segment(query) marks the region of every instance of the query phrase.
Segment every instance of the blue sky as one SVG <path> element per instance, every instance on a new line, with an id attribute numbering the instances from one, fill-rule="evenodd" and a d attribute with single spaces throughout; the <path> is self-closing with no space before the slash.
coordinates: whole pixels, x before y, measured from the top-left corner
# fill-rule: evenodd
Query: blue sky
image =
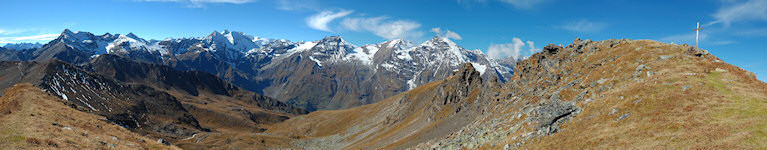
<path id="1" fill-rule="evenodd" d="M 403 38 L 420 43 L 438 34 L 449 37 L 465 48 L 482 50 L 492 57 L 524 57 L 550 43 L 570 44 L 574 38 L 601 40 L 617 38 L 648 39 L 670 42 L 694 44 L 695 34 L 692 30 L 698 20 L 703 26 L 701 48 L 708 50 L 725 61 L 758 74 L 760 80 L 767 80 L 767 50 L 763 44 L 767 43 L 767 0 L 686 0 L 672 1 L 650 0 L 637 1 L 619 0 L 570 1 L 560 0 L 350 0 L 164 0 L 0 0 L 0 43 L 31 42 L 45 42 L 55 37 L 65 28 L 91 32 L 95 34 L 131 32 L 146 39 L 162 39 L 170 37 L 205 37 L 214 30 L 233 30 L 260 37 L 301 41 L 317 40 L 330 35 L 341 35 L 348 41 L 358 45 L 377 43 L 390 39 Z"/>

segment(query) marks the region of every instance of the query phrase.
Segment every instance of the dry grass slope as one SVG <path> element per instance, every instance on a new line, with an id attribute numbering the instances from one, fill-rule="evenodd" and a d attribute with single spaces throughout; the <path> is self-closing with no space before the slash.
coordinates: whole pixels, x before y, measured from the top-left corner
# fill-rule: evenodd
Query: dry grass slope
<path id="1" fill-rule="evenodd" d="M 599 58 L 618 58 L 597 69 L 577 69 L 583 71 L 572 74 L 588 74 L 587 83 L 605 78 L 610 80 L 601 84 L 612 84 L 614 88 L 602 92 L 589 103 L 578 103 L 585 110 L 562 127 L 565 131 L 538 139 L 520 148 L 560 149 L 565 148 L 604 148 L 608 149 L 621 148 L 653 149 L 662 148 L 681 149 L 738 149 L 751 148 L 762 149 L 767 148 L 767 116 L 767 84 L 758 80 L 747 71 L 726 63 L 711 55 L 696 57 L 687 53 L 690 46 L 666 44 L 653 41 L 635 41 L 635 44 L 621 44 L 614 47 L 598 47 L 605 50 L 589 57 L 578 57 L 586 61 L 573 62 L 567 66 L 583 66 L 587 64 L 598 64 Z M 630 80 L 618 77 L 631 76 L 639 65 L 647 65 L 653 73 L 642 73 L 643 78 L 639 80 Z M 560 96 L 564 99 L 573 99 L 578 91 L 564 91 Z M 615 121 L 625 114 L 631 114 L 620 121 Z M 611 114 L 614 109 L 619 111 Z"/>
<path id="2" fill-rule="evenodd" d="M 459 132 L 442 139 L 437 139 L 417 146 L 421 148 L 440 148 L 499 149 L 508 148 L 531 149 L 761 149 L 767 148 L 767 117 L 767 84 L 757 80 L 754 74 L 724 62 L 716 57 L 692 46 L 671 44 L 647 40 L 609 40 L 596 42 L 576 40 L 572 45 L 566 47 L 548 46 L 541 52 L 517 64 L 514 77 L 503 88 L 498 102 L 489 105 L 484 109 L 487 113 Z M 578 109 L 551 120 L 541 120 L 540 116 L 545 113 L 537 110 L 562 110 L 566 108 L 548 107 L 550 103 L 571 104 Z"/>
<path id="3" fill-rule="evenodd" d="M 155 139 L 150 139 L 137 134 L 117 125 L 102 121 L 103 117 L 78 111 L 65 105 L 64 100 L 51 95 L 27 83 L 22 83 L 8 89 L 5 95 L 0 98 L 0 134 L 0 149 L 179 149 L 174 146 L 167 146 L 157 143 Z"/>

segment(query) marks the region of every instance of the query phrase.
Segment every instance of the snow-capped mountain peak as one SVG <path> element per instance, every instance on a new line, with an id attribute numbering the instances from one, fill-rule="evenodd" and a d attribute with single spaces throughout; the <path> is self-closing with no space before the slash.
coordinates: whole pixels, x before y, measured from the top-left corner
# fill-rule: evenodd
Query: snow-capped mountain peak
<path id="1" fill-rule="evenodd" d="M 36 43 L 9 43 L 2 46 L 3 48 L 12 49 L 20 50 L 23 49 L 36 49 L 42 47 L 43 45 L 38 42 Z"/>
<path id="2" fill-rule="evenodd" d="M 216 46 L 212 50 L 216 50 L 220 48 L 236 51 L 242 53 L 247 53 L 252 50 L 261 48 L 267 44 L 272 40 L 266 39 L 244 34 L 243 32 L 225 30 L 220 32 L 215 31 L 205 38 L 204 39 Z"/>
<path id="3" fill-rule="evenodd" d="M 79 31 L 73 32 L 69 29 L 65 29 L 57 39 L 62 41 L 66 43 L 69 47 L 80 50 L 90 51 L 96 54 L 103 54 L 107 52 L 105 48 L 109 43 L 116 39 L 116 37 L 110 34 L 106 34 L 99 36 L 93 35 L 92 33 Z"/>
<path id="4" fill-rule="evenodd" d="M 124 36 L 132 39 L 137 40 L 144 42 L 146 42 L 146 40 L 145 40 L 141 38 L 140 38 L 134 34 L 133 33 L 129 33 L 126 35 Z M 107 34 L 109 34 L 108 32 Z"/>
<path id="5" fill-rule="evenodd" d="M 117 38 L 111 42 L 109 42 L 105 48 L 107 52 L 111 54 L 120 53 L 126 53 L 129 51 L 139 51 L 160 52 L 161 54 L 165 54 L 168 52 L 163 48 L 156 41 L 151 43 L 135 35 L 135 34 L 130 33 L 126 35 L 116 34 Z"/>
<path id="6" fill-rule="evenodd" d="M 310 49 L 312 52 L 310 57 L 314 60 L 319 61 L 330 61 L 334 62 L 342 59 L 348 54 L 356 52 L 357 46 L 354 45 L 345 41 L 342 37 L 338 36 L 329 36 L 317 41 L 316 45 Z"/>
<path id="7" fill-rule="evenodd" d="M 435 36 L 434 38 L 425 42 L 418 47 L 414 47 L 411 51 L 415 53 L 415 57 L 420 57 L 422 62 L 431 64 L 435 64 L 444 60 L 449 60 L 448 64 L 456 66 L 470 61 L 467 55 L 468 51 L 447 38 L 438 36 Z"/>

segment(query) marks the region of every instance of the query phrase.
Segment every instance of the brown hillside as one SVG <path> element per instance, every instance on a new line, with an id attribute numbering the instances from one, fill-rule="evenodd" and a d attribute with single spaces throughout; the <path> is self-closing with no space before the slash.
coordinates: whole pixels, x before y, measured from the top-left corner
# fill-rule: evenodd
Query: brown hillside
<path id="1" fill-rule="evenodd" d="M 543 51 L 517 64 L 514 77 L 504 87 L 498 101 L 485 108 L 487 113 L 457 134 L 418 145 L 422 147 L 452 147 L 500 149 L 505 148 L 536 149 L 579 149 L 586 148 L 613 149 L 704 148 L 727 149 L 753 148 L 762 149 L 767 148 L 767 123 L 767 84 L 757 80 L 754 74 L 726 63 L 705 51 L 686 45 L 669 44 L 646 40 L 609 40 L 596 42 L 576 40 L 572 45 L 563 48 L 552 45 L 545 47 Z"/>
<path id="2" fill-rule="evenodd" d="M 48 94 L 28 83 L 14 85 L 6 91 L 4 96 L 0 97 L 0 134 L 0 146 L 4 149 L 178 149 L 178 148 L 157 143 L 157 139 L 150 139 L 132 132 L 120 126 L 104 121 L 103 117 L 79 111 L 66 106 L 64 100 Z"/>
<path id="3" fill-rule="evenodd" d="M 493 86 L 493 82 L 476 82 L 472 75 L 464 78 L 467 71 L 463 69 L 446 80 L 430 83 L 380 102 L 346 110 L 320 111 L 292 118 L 267 129 L 267 135 L 289 139 L 291 147 L 314 149 L 400 149 L 408 148 L 481 149 L 573 149 L 596 148 L 600 149 L 717 148 L 721 149 L 742 148 L 766 148 L 767 135 L 765 126 L 767 111 L 767 84 L 757 80 L 754 74 L 724 62 L 703 50 L 687 45 L 668 44 L 650 40 L 619 40 L 593 41 L 576 39 L 573 44 L 566 47 L 546 46 L 543 51 L 517 64 L 514 77 L 503 86 Z"/>

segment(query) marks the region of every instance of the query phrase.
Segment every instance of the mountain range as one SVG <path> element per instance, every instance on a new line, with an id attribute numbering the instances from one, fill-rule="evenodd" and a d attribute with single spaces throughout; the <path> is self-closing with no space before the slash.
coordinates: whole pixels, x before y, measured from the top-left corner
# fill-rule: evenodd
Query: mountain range
<path id="1" fill-rule="evenodd" d="M 430 82 L 446 78 L 448 74 L 457 70 L 462 63 L 473 63 L 485 78 L 493 77 L 505 82 L 510 77 L 515 59 L 511 59 L 511 63 L 499 63 L 478 50 L 466 50 L 447 38 L 438 36 L 419 45 L 400 39 L 387 41 L 382 43 L 357 46 L 345 41 L 341 36 L 329 36 L 317 41 L 293 42 L 283 39 L 273 40 L 246 35 L 241 32 L 231 31 L 214 32 L 206 37 L 196 38 L 171 38 L 163 40 L 145 40 L 131 33 L 125 34 L 109 34 L 97 35 L 81 31 L 73 32 L 67 29 L 57 38 L 37 49 L 20 51 L 3 50 L 2 60 L 36 60 L 40 61 L 54 58 L 73 64 L 86 63 L 99 55 L 110 54 L 141 62 L 166 65 L 178 70 L 196 70 L 211 73 L 238 86 L 312 111 L 322 109 L 342 109 L 372 103 Z"/>
<path id="2" fill-rule="evenodd" d="M 540 52 L 522 60 L 489 58 L 479 50 L 466 50 L 447 38 L 438 36 L 419 45 L 403 40 L 392 40 L 377 44 L 358 46 L 349 43 L 339 36 L 331 36 L 315 41 L 292 42 L 284 39 L 266 39 L 231 31 L 215 32 L 206 37 L 146 40 L 130 33 L 97 35 L 66 30 L 57 38 L 36 49 L 0 48 L 0 143 L 0 147 L 23 149 L 97 149 L 405 149 L 660 149 L 665 148 L 764 149 L 767 106 L 767 83 L 757 80 L 755 74 L 730 64 L 695 46 L 664 43 L 650 40 L 615 39 L 598 41 L 576 39 L 568 46 L 547 45 Z"/>

